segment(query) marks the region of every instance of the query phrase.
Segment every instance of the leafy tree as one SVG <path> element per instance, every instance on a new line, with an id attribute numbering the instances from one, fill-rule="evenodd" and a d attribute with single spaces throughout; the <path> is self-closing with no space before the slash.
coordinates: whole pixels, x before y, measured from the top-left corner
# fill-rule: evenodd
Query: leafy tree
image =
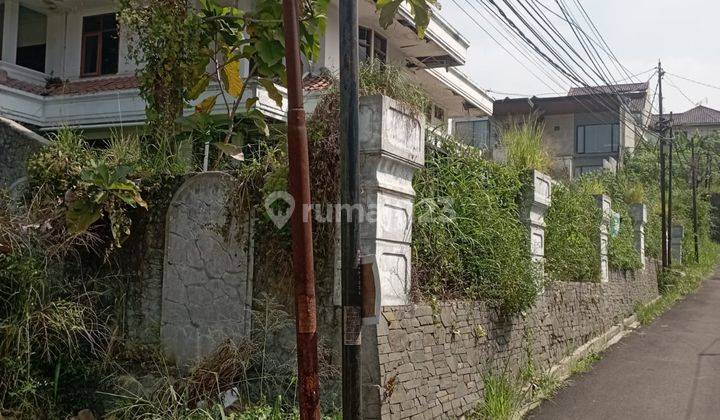
<path id="1" fill-rule="evenodd" d="M 380 23 L 383 28 L 389 27 L 393 22 L 399 8 L 404 1 L 410 6 L 410 11 L 413 16 L 417 30 L 418 35 L 422 38 L 429 23 L 432 12 L 432 6 L 439 7 L 437 0 L 378 0 L 375 7 L 380 14 Z"/>
<path id="2" fill-rule="evenodd" d="M 282 23 L 282 3 L 275 0 L 258 0 L 251 11 L 228 6 L 220 6 L 213 0 L 200 0 L 200 10 L 191 9 L 188 0 L 121 0 L 121 20 L 131 31 L 131 55 L 141 67 L 139 73 L 141 94 L 148 103 L 148 115 L 151 127 L 160 129 L 160 134 L 171 135 L 175 132 L 177 119 L 182 116 L 183 108 L 195 102 L 195 112 L 186 123 L 193 131 L 217 134 L 210 126 L 222 126 L 217 144 L 221 152 L 242 160 L 242 132 L 239 128 L 249 124 L 266 136 L 269 132 L 261 111 L 255 108 L 259 98 L 245 96 L 248 86 L 259 83 L 280 107 L 284 98 L 278 86 L 286 84 L 284 57 L 284 35 Z M 316 59 L 319 52 L 319 40 L 325 30 L 325 13 L 329 0 L 308 0 L 303 2 L 300 17 L 301 52 L 310 60 Z M 218 120 L 209 116 L 220 98 L 226 113 Z M 247 73 L 241 74 L 242 62 L 247 66 Z M 196 101 L 209 90 L 211 95 Z"/>

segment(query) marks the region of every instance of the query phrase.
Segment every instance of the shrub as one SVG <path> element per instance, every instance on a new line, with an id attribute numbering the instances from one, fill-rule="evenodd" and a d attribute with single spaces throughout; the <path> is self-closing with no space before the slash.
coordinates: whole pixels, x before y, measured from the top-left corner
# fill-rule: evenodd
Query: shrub
<path id="1" fill-rule="evenodd" d="M 610 267 L 622 270 L 634 270 L 642 267 L 639 255 L 635 248 L 634 241 L 634 223 L 630 213 L 630 204 L 644 196 L 644 190 L 628 178 L 625 173 L 621 172 L 617 174 L 604 173 L 596 177 L 604 185 L 606 193 L 612 198 L 612 209 L 620 215 L 620 224 L 617 235 L 610 235 L 608 249 L 608 258 Z"/>
<path id="2" fill-rule="evenodd" d="M 501 139 L 501 144 L 507 148 L 508 165 L 509 164 L 519 170 L 530 170 L 534 169 L 543 172 L 547 172 L 551 169 L 552 163 L 549 154 L 545 151 L 542 138 L 543 126 L 535 118 L 531 118 L 521 123 L 515 122 L 508 128 L 502 132 Z"/>
<path id="3" fill-rule="evenodd" d="M 546 259 L 545 268 L 548 275 L 555 280 L 572 281 L 595 281 L 599 279 L 600 271 L 599 263 L 600 259 L 598 246 L 599 236 L 599 223 L 602 216 L 592 193 L 591 185 L 587 183 L 576 182 L 569 184 L 558 184 L 553 188 L 552 197 L 552 204 L 546 213 L 546 234 L 545 251 Z"/>
<path id="4" fill-rule="evenodd" d="M 489 375 L 484 380 L 484 399 L 478 408 L 476 414 L 478 419 L 499 420 L 511 420 L 520 407 L 523 401 L 523 396 L 521 391 L 517 385 L 511 380 L 504 376 L 496 375 Z"/>
<path id="5" fill-rule="evenodd" d="M 460 297 L 474 299 L 486 299 L 496 303 L 509 313 L 515 313 L 529 307 L 534 301 L 539 289 L 537 274 L 530 259 L 527 230 L 519 218 L 519 201 L 523 184 L 522 172 L 510 167 L 483 160 L 478 150 L 462 146 L 448 138 L 439 149 L 429 149 L 426 158 L 426 166 L 415 175 L 414 185 L 417 195 L 415 203 L 415 220 L 413 236 L 414 287 L 423 294 L 443 298 Z"/>

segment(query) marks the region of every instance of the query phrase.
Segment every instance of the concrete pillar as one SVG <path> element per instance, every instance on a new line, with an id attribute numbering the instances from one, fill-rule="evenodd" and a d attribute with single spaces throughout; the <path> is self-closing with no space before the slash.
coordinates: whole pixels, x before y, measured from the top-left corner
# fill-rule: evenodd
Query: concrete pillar
<path id="1" fill-rule="evenodd" d="M 684 236 L 684 226 L 675 224 L 672 225 L 670 242 L 670 249 L 672 260 L 672 265 L 681 265 L 683 261 L 683 256 L 682 247 Z"/>
<path id="2" fill-rule="evenodd" d="M 401 104 L 384 96 L 361 97 L 359 114 L 360 132 L 360 167 L 361 203 L 366 215 L 360 226 L 360 250 L 363 255 L 375 255 L 379 273 L 380 305 L 385 306 L 405 305 L 410 303 L 411 239 L 415 190 L 411 187 L 414 172 L 424 164 L 424 120 Z M 385 383 L 380 368 L 381 354 L 379 350 L 378 334 L 388 328 L 385 318 L 380 314 L 377 324 L 364 325 L 362 339 L 363 391 L 364 419 L 381 419 Z"/>
<path id="3" fill-rule="evenodd" d="M 534 170 L 531 173 L 531 183 L 523 199 L 523 207 L 522 220 L 529 228 L 530 250 L 532 259 L 541 273 L 544 273 L 544 266 L 545 258 L 544 254 L 545 234 L 545 223 L 544 216 L 551 203 L 552 183 L 552 179 L 547 175 L 538 171 Z"/>
<path id="4" fill-rule="evenodd" d="M 609 267 L 608 256 L 609 234 L 609 228 L 610 220 L 612 216 L 611 199 L 608 195 L 596 195 L 597 204 L 603 214 L 599 228 L 600 233 L 599 237 L 600 265 L 600 279 L 601 283 L 609 282 Z"/>
<path id="5" fill-rule="evenodd" d="M 634 233 L 634 246 L 639 255 L 642 269 L 646 269 L 645 252 L 645 226 L 647 222 L 647 208 L 645 204 L 641 203 L 631 205 L 630 210 L 630 214 L 633 221 Z"/>
<path id="6" fill-rule="evenodd" d="M 359 114 L 360 132 L 360 169 L 361 203 L 366 216 L 360 226 L 360 248 L 363 255 L 375 255 L 378 264 L 381 306 L 405 305 L 411 302 L 409 294 L 411 267 L 411 238 L 413 215 L 414 192 L 412 181 L 414 172 L 424 164 L 424 122 L 402 104 L 387 97 L 377 95 L 361 98 Z"/>
<path id="7" fill-rule="evenodd" d="M 4 17 L 3 26 L 2 49 L 2 61 L 8 62 L 14 64 L 16 63 L 17 44 L 18 38 L 19 6 L 18 0 L 6 0 L 4 3 Z"/>

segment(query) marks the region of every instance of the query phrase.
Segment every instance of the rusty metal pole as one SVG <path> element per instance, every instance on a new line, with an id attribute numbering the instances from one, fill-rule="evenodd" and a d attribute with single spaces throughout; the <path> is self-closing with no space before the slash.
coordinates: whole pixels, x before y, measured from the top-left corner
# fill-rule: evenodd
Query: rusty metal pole
<path id="1" fill-rule="evenodd" d="M 291 218 L 291 230 L 296 322 L 300 415 L 303 420 L 320 418 L 320 403 L 318 365 L 316 301 L 312 235 L 312 217 L 304 218 L 305 210 L 310 208 L 311 201 L 309 171 L 309 156 L 305 114 L 303 102 L 302 71 L 299 42 L 299 5 L 296 0 L 283 0 L 283 16 L 287 73 L 289 182 L 290 191 L 296 203 Z"/>

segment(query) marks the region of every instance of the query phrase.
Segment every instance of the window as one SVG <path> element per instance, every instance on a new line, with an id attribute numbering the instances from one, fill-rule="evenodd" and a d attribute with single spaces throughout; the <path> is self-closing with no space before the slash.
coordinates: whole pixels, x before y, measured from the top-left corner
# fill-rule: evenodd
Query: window
<path id="1" fill-rule="evenodd" d="M 487 119 L 482 120 L 464 121 L 456 121 L 454 125 L 454 135 L 461 141 L 466 144 L 482 149 L 489 149 L 489 123 Z"/>
<path id="2" fill-rule="evenodd" d="M 359 37 L 358 53 L 360 61 L 368 61 L 377 60 L 383 63 L 386 63 L 387 57 L 387 39 L 378 34 L 374 31 L 372 29 L 360 26 L 359 29 Z"/>
<path id="3" fill-rule="evenodd" d="M 386 63 L 387 55 L 387 40 L 383 37 L 375 33 L 374 36 L 373 52 L 375 61 L 376 59 L 383 63 Z"/>
<path id="4" fill-rule="evenodd" d="M 596 125 L 589 125 L 577 126 L 576 151 L 578 154 L 593 153 L 602 153 L 617 152 L 619 148 L 619 124 L 600 124 Z"/>
<path id="5" fill-rule="evenodd" d="M 18 33 L 16 53 L 16 64 L 20 66 L 41 72 L 45 72 L 46 40 L 47 20 L 46 16 L 20 5 L 18 15 Z"/>
<path id="6" fill-rule="evenodd" d="M 119 54 L 119 41 L 116 16 L 113 12 L 109 14 L 83 17 L 82 42 L 81 76 L 94 76 L 110 74 L 116 74 L 118 70 Z"/>
<path id="7" fill-rule="evenodd" d="M 434 107 L 434 116 L 436 120 L 444 121 L 445 118 L 444 109 L 436 105 Z"/>

